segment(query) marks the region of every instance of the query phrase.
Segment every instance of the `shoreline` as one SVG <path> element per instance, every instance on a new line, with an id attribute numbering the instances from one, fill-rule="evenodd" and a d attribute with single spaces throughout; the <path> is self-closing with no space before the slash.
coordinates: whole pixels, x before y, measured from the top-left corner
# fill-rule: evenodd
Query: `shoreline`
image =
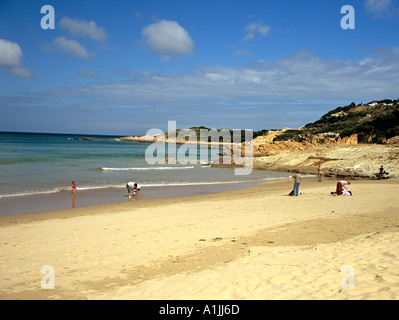
<path id="1" fill-rule="evenodd" d="M 122 196 L 126 200 L 122 202 L 121 201 L 91 205 L 73 208 L 70 207 L 58 209 L 40 211 L 32 213 L 7 215 L 0 215 L 0 227 L 4 225 L 25 223 L 55 219 L 64 219 L 85 216 L 99 213 L 100 214 L 118 213 L 133 210 L 141 210 L 145 208 L 159 208 L 166 205 L 173 204 L 179 204 L 184 205 L 193 201 L 201 201 L 202 198 L 211 198 L 216 199 L 221 196 L 234 197 L 240 197 L 243 191 L 245 193 L 249 190 L 255 190 L 259 187 L 266 187 L 274 186 L 279 190 L 286 189 L 287 183 L 291 184 L 291 179 L 279 179 L 277 180 L 271 180 L 266 182 L 242 186 L 235 188 L 219 190 L 212 192 L 203 193 L 204 189 L 198 190 L 196 194 L 191 194 L 189 190 L 184 190 L 187 194 L 174 195 L 170 194 L 168 197 L 156 196 L 136 201 L 128 201 L 127 193 L 123 189 L 124 194 Z M 72 199 L 72 193 L 69 193 L 70 197 Z M 307 180 L 312 178 L 303 178 Z M 288 188 L 287 191 L 288 196 Z"/>
<path id="2" fill-rule="evenodd" d="M 72 191 L 64 191 L 53 193 L 17 196 L 0 198 L 0 217 L 31 214 L 37 214 L 42 212 L 82 208 L 110 204 L 136 202 L 133 198 L 129 200 L 127 195 L 127 191 L 125 187 L 102 188 L 87 190 L 77 190 L 74 196 Z M 200 184 L 142 187 L 139 201 L 168 198 L 183 197 L 217 193 L 225 191 L 245 188 L 268 182 L 275 181 L 274 179 L 268 181 L 246 182 L 207 184 Z M 285 178 L 275 180 L 285 180 Z"/>

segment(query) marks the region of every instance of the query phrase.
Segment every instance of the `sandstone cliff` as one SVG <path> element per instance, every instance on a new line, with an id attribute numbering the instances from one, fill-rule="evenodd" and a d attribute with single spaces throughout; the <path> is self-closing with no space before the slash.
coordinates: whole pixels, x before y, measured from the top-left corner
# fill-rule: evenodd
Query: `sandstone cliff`
<path id="1" fill-rule="evenodd" d="M 254 157 L 254 169 L 259 169 L 277 171 L 293 171 L 297 169 L 302 173 L 317 174 L 318 166 L 321 167 L 324 176 L 335 177 L 344 177 L 350 179 L 374 179 L 379 171 L 380 166 L 383 165 L 385 170 L 390 173 L 389 178 L 399 178 L 399 145 L 392 145 L 360 144 L 356 145 L 334 144 L 327 144 L 325 145 L 316 145 L 306 149 L 293 149 L 277 153 L 273 155 L 267 156 Z"/>
<path id="2" fill-rule="evenodd" d="M 324 176 L 335 177 L 345 177 L 349 179 L 375 179 L 380 167 L 382 164 L 391 178 L 399 177 L 399 145 L 394 143 L 399 140 L 391 139 L 389 145 L 367 144 L 358 144 L 358 138 L 356 134 L 342 138 L 338 136 L 326 138 L 322 135 L 314 136 L 302 142 L 290 141 L 279 141 L 275 138 L 284 133 L 287 129 L 270 132 L 265 136 L 261 136 L 256 138 L 252 141 L 254 169 L 259 169 L 275 171 L 291 171 L 298 170 L 303 173 L 317 174 L 319 165 L 321 168 Z M 243 152 L 240 156 L 244 156 Z"/>

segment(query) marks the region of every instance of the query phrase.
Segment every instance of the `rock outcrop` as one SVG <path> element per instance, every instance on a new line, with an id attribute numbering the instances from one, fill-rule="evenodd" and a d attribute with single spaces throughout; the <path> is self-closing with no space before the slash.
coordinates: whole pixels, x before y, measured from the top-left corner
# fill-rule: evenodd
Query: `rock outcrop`
<path id="1" fill-rule="evenodd" d="M 338 134 L 333 137 L 334 135 L 330 133 L 326 134 L 321 134 L 313 136 L 307 138 L 303 138 L 303 142 L 289 141 L 276 141 L 276 137 L 284 133 L 288 129 L 284 129 L 279 131 L 271 131 L 265 136 L 260 136 L 256 138 L 252 141 L 253 151 L 253 156 L 256 157 L 269 156 L 277 154 L 281 152 L 287 151 L 302 150 L 308 150 L 318 145 L 327 145 L 331 144 L 338 145 L 358 145 L 358 136 L 355 134 L 351 136 L 342 138 Z"/>
<path id="2" fill-rule="evenodd" d="M 395 136 L 395 137 L 388 139 L 384 141 L 386 143 L 384 144 L 390 145 L 399 144 L 399 136 Z"/>
<path id="3" fill-rule="evenodd" d="M 385 171 L 389 172 L 389 178 L 399 178 L 399 146 L 393 146 L 370 144 L 347 145 L 343 144 L 330 144 L 328 145 L 317 145 L 305 150 L 293 150 L 285 151 L 269 156 L 254 157 L 254 169 L 259 169 L 277 171 L 290 171 L 299 170 L 303 173 L 316 174 L 320 165 L 324 176 L 333 177 L 344 177 L 350 179 L 375 179 L 381 165 L 383 164 Z"/>
<path id="4" fill-rule="evenodd" d="M 399 145 L 358 144 L 358 138 L 356 134 L 349 137 L 341 138 L 340 137 L 330 138 L 326 141 L 325 137 L 319 136 L 302 142 L 282 141 L 274 141 L 275 137 L 283 131 L 275 132 L 268 136 L 258 137 L 251 142 L 253 150 L 253 159 L 254 169 L 268 170 L 273 171 L 287 171 L 291 172 L 297 170 L 306 174 L 317 174 L 319 165 L 322 170 L 324 176 L 351 179 L 375 179 L 382 164 L 391 178 L 399 177 Z M 243 145 L 241 156 L 245 156 Z M 324 143 L 319 143 L 321 138 Z"/>

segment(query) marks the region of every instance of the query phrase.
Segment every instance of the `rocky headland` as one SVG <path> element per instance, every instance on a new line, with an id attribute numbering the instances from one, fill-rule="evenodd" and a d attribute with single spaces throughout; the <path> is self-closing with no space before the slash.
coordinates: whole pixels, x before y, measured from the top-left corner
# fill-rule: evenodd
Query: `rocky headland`
<path id="1" fill-rule="evenodd" d="M 241 148 L 232 148 L 233 143 L 223 144 L 223 139 L 201 141 L 200 134 L 202 129 L 211 130 L 205 127 L 196 127 L 174 131 L 159 135 L 153 135 L 122 137 L 114 140 L 148 143 L 160 142 L 182 144 L 195 144 L 204 145 L 211 148 L 221 148 L 221 155 L 231 157 L 233 164 L 213 163 L 212 166 L 225 167 L 235 166 L 234 158 L 248 156 L 244 147 L 249 143 L 252 150 L 253 163 L 254 169 L 277 171 L 293 171 L 298 170 L 303 173 L 317 174 L 320 166 L 323 176 L 353 179 L 376 179 L 382 165 L 388 174 L 384 178 L 399 178 L 399 100 L 386 100 L 357 104 L 353 103 L 344 107 L 339 107 L 325 114 L 318 120 L 298 129 L 264 130 L 252 133 L 254 138 L 251 142 L 246 141 L 244 132 L 242 132 Z M 233 131 L 226 129 L 220 129 L 216 131 L 223 137 L 230 134 L 233 138 Z M 234 155 L 235 150 L 242 153 Z"/>
<path id="2" fill-rule="evenodd" d="M 386 177 L 392 178 L 399 177 L 399 144 L 358 144 L 357 135 L 353 135 L 343 139 L 339 138 L 329 143 L 309 142 L 286 142 L 282 141 L 274 142 L 265 142 L 268 140 L 261 137 L 254 139 L 253 143 L 254 157 L 253 156 L 254 169 L 259 169 L 277 171 L 291 171 L 298 170 L 303 173 L 317 174 L 319 165 L 324 176 L 331 177 L 341 177 L 349 179 L 376 179 L 381 166 L 390 174 Z"/>
<path id="3" fill-rule="evenodd" d="M 319 165 L 325 177 L 341 177 L 349 179 L 376 179 L 381 165 L 390 174 L 386 177 L 392 178 L 399 177 L 399 137 L 392 138 L 384 144 L 371 144 L 359 143 L 357 134 L 342 138 L 338 137 L 325 139 L 320 136 L 302 142 L 294 141 L 279 141 L 275 139 L 289 129 L 285 129 L 278 131 L 270 131 L 266 136 L 259 136 L 250 142 L 253 152 L 253 163 L 254 169 L 263 170 L 291 172 L 298 170 L 303 173 L 310 174 L 317 174 Z M 142 136 L 138 137 L 123 137 L 119 140 L 148 143 L 159 142 L 183 144 L 188 143 L 194 143 L 181 140 L 159 140 L 159 137 L 151 136 Z M 221 154 L 230 154 L 230 144 L 224 148 L 222 144 L 216 144 L 224 150 Z M 215 167 L 231 167 L 236 165 L 225 165 L 221 163 L 211 165 Z M 245 156 L 245 145 L 243 142 L 240 157 Z M 208 147 L 215 147 L 215 144 L 209 143 Z M 205 142 L 196 142 L 200 144 L 208 144 Z M 234 155 L 232 161 L 234 164 Z"/>

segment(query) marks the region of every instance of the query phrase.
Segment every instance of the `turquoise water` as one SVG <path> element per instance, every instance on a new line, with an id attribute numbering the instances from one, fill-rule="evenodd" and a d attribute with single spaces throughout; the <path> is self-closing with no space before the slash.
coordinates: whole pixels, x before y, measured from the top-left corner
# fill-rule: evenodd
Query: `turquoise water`
<path id="1" fill-rule="evenodd" d="M 288 173 L 256 171 L 247 176 L 236 176 L 233 169 L 213 168 L 201 165 L 200 158 L 192 164 L 181 165 L 161 164 L 149 165 L 145 158 L 145 153 L 150 144 L 119 141 L 110 141 L 104 140 L 115 137 L 101 136 L 89 136 L 102 139 L 98 141 L 88 140 L 78 140 L 82 135 L 19 133 L 12 133 L 0 132 L 0 198 L 37 194 L 55 193 L 71 189 L 72 180 L 76 182 L 78 190 L 103 188 L 124 187 L 128 181 L 134 181 L 140 183 L 142 187 L 176 185 L 194 185 L 232 183 L 264 181 L 288 177 Z M 202 151 L 198 149 L 198 155 Z"/>

